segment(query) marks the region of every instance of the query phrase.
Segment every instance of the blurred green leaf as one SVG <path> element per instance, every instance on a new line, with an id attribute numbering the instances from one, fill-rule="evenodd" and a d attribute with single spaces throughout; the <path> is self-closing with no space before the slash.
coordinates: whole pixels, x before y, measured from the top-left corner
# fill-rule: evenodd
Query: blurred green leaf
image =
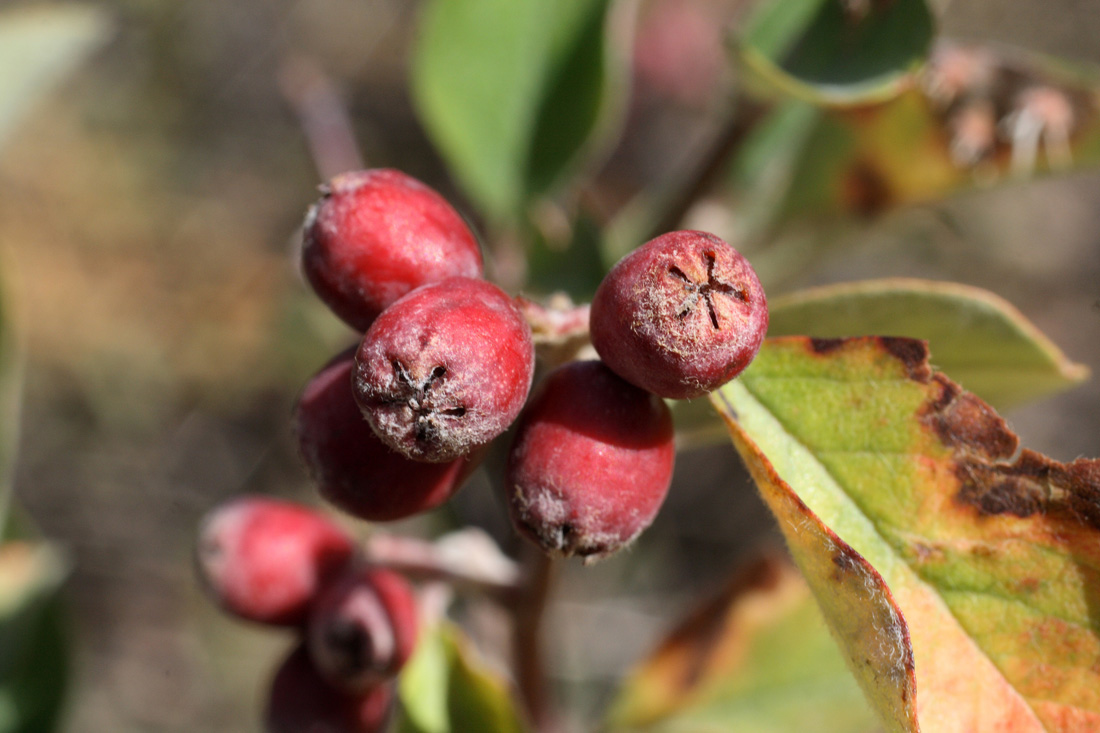
<path id="1" fill-rule="evenodd" d="M 609 0 L 531 0 L 519 3 L 508 0 L 431 0 L 423 6 L 412 68 L 412 90 L 422 121 L 459 182 L 492 219 L 516 219 L 530 199 L 553 185 L 592 138 L 603 112 L 611 109 L 611 76 L 605 29 Z"/>
<path id="2" fill-rule="evenodd" d="M 579 301 L 590 301 L 606 272 L 601 255 L 602 241 L 602 232 L 598 222 L 588 214 L 581 212 L 569 227 L 569 236 L 567 242 L 554 242 L 544 235 L 537 235 L 531 238 L 533 243 L 528 258 L 529 277 L 528 289 L 535 293 L 550 294 L 563 291 Z"/>
<path id="3" fill-rule="evenodd" d="M 970 188 L 985 187 L 1047 173 L 1095 167 L 1100 161 L 1100 70 L 1067 65 L 1059 60 L 1014 49 L 957 43 L 940 41 L 926 66 L 908 88 L 887 102 L 853 108 L 830 108 L 799 112 L 790 104 L 781 106 L 760 125 L 730 169 L 729 180 L 733 197 L 749 217 L 781 225 L 785 229 L 820 231 L 821 222 L 873 216 L 900 206 L 933 201 Z M 764 214 L 758 210 L 765 195 Z"/>
<path id="4" fill-rule="evenodd" d="M 736 731 L 740 733 L 799 733 L 810 730 L 820 733 L 868 733 L 876 729 L 876 721 L 827 628 L 810 591 L 797 572 L 784 562 L 764 559 L 735 576 L 723 592 L 690 614 L 628 678 L 612 706 L 606 730 L 657 733 L 685 733 L 709 731 Z"/>
<path id="5" fill-rule="evenodd" d="M 458 627 L 445 623 L 424 633 L 418 641 L 416 652 L 402 673 L 399 686 L 402 713 L 398 728 L 403 733 L 466 733 L 470 731 L 484 731 L 488 733 L 523 733 L 527 729 L 503 680 L 475 661 L 467 643 Z"/>
<path id="6" fill-rule="evenodd" d="M 37 99 L 58 82 L 107 37 L 108 25 L 103 14 L 90 6 L 60 6 L 20 7 L 0 12 L 0 146 L 19 119 Z"/>
<path id="7" fill-rule="evenodd" d="M 935 366 L 951 375 L 961 385 L 997 407 L 1006 407 L 1073 387 L 1088 378 L 1089 370 L 1084 365 L 1073 363 L 1014 306 L 989 291 L 966 285 L 910 279 L 887 279 L 848 283 L 811 289 L 774 299 L 770 305 L 769 336 L 800 335 L 828 338 L 869 335 L 902 336 L 927 340 Z"/>
<path id="8" fill-rule="evenodd" d="M 924 0 L 774 0 L 762 4 L 747 24 L 738 46 L 743 63 L 764 81 L 787 93 L 816 103 L 836 105 L 860 104 L 891 98 L 903 88 L 911 72 L 922 63 L 931 46 L 935 31 L 932 13 Z"/>
<path id="9" fill-rule="evenodd" d="M 19 539 L 0 543 L 0 733 L 44 733 L 55 729 L 60 714 L 68 676 L 68 655 L 65 624 L 58 592 L 67 572 L 67 565 L 57 550 L 50 545 Z"/>

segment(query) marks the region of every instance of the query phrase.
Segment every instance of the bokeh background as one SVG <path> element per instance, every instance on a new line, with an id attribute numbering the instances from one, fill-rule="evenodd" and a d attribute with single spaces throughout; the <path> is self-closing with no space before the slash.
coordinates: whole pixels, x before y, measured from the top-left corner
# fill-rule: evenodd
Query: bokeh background
<path id="1" fill-rule="evenodd" d="M 418 5 L 410 0 L 191 0 L 97 2 L 112 26 L 106 44 L 25 120 L 0 154 L 0 225 L 4 281 L 25 349 L 25 392 L 15 491 L 24 512 L 68 553 L 72 566 L 66 592 L 75 674 L 64 729 L 72 731 L 254 731 L 271 669 L 291 639 L 224 619 L 201 595 L 190 568 L 193 537 L 199 516 L 225 498 L 252 491 L 314 501 L 290 436 L 289 417 L 296 392 L 318 365 L 355 338 L 305 288 L 294 266 L 297 228 L 321 178 L 295 105 L 303 80 L 322 75 L 346 107 L 367 164 L 400 168 L 426 181 L 468 210 L 419 124 L 407 91 L 407 61 Z M 906 209 L 866 224 L 784 288 L 888 275 L 956 280 L 986 287 L 1013 302 L 1074 359 L 1100 371 L 1100 175 L 1083 173 L 970 193 L 939 204 Z M 669 502 L 656 524 L 629 554 L 590 569 L 566 567 L 550 622 L 553 679 L 578 719 L 605 703 L 614 681 L 701 592 L 720 584 L 752 548 L 781 546 L 729 447 L 715 446 L 682 457 Z M 595 188 L 606 212 L 698 150 L 735 75 L 724 64 L 724 33 L 742 17 L 747 3 L 728 0 L 652 0 L 640 3 L 633 67 L 637 75 L 622 143 L 601 166 Z M 944 34 L 1003 42 L 1100 65 L 1100 16 L 1090 0 L 953 0 L 942 17 Z M 1025 444 L 1060 459 L 1100 455 L 1100 384 L 1094 380 L 1070 392 L 1008 413 Z M 518 546 L 492 489 L 479 477 L 449 508 L 393 529 L 428 534 L 459 524 L 479 523 L 512 552 Z M 498 643 L 490 610 L 466 614 L 491 658 Z"/>

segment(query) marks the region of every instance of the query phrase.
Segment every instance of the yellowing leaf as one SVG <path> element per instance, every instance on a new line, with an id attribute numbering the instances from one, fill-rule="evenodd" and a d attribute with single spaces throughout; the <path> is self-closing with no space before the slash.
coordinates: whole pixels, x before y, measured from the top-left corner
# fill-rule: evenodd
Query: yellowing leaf
<path id="1" fill-rule="evenodd" d="M 1081 460 L 1063 465 L 1017 446 L 1017 439 L 989 406 L 929 367 L 926 345 L 915 340 L 871 337 L 842 340 L 786 338 L 769 341 L 749 370 L 713 397 L 762 494 L 777 517 L 791 549 L 868 698 L 889 730 L 970 733 L 1100 730 L 1100 621 L 1095 612 L 1100 592 L 1100 461 Z"/>
<path id="2" fill-rule="evenodd" d="M 989 291 L 962 284 L 898 278 L 846 283 L 804 290 L 770 301 L 770 336 L 801 335 L 826 338 L 882 334 L 922 339 L 928 342 L 936 367 L 995 406 L 1003 408 L 1075 386 L 1089 377 L 1088 367 L 1069 361 L 1064 354 L 1011 304 Z"/>
<path id="3" fill-rule="evenodd" d="M 610 731 L 641 730 L 656 733 L 729 730 L 741 733 L 796 733 L 810 729 L 818 733 L 862 733 L 876 729 L 875 720 L 850 676 L 803 579 L 787 563 L 764 558 L 735 575 L 723 592 L 691 613 L 627 680 L 608 717 Z"/>

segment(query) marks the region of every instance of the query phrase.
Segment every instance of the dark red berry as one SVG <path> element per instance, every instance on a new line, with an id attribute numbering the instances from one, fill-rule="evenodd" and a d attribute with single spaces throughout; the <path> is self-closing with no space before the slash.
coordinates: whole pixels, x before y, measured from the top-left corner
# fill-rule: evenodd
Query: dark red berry
<path id="1" fill-rule="evenodd" d="M 197 548 L 198 569 L 201 578 L 216 600 L 228 611 L 242 618 L 277 625 L 299 625 L 305 621 L 309 605 L 324 584 L 340 574 L 355 555 L 355 547 L 351 539 L 324 515 L 293 503 L 260 497 L 247 497 L 232 501 L 213 510 L 202 520 Z"/>
<path id="2" fill-rule="evenodd" d="M 611 369 L 631 383 L 665 398 L 686 399 L 702 396 L 737 376 L 755 357 L 767 331 L 768 313 L 765 295 L 753 269 L 741 254 L 717 237 L 699 231 L 678 231 L 659 236 L 626 256 L 612 268 L 599 287 L 591 307 L 591 341 L 602 359 Z"/>
<path id="3" fill-rule="evenodd" d="M 417 635 L 418 619 L 416 603 L 411 589 L 399 574 L 380 568 L 364 567 L 351 572 L 325 589 L 318 598 L 310 614 L 307 641 L 312 660 L 321 674 L 332 684 L 350 690 L 366 689 L 396 675 L 412 654 Z"/>
<path id="4" fill-rule="evenodd" d="M 264 717 L 266 733 L 383 733 L 392 713 L 395 690 L 393 682 L 384 683 L 352 693 L 333 687 L 324 680 L 313 665 L 305 648 L 303 644 L 295 649 L 279 668 L 273 680 Z"/>
<path id="5" fill-rule="evenodd" d="M 302 261 L 305 275 L 320 298 L 342 319 L 361 333 L 389 305 L 416 287 L 453 276 L 480 277 L 482 261 L 478 243 L 459 214 L 438 193 L 417 180 L 393 169 L 374 169 L 341 174 L 324 186 L 324 197 L 311 208 L 304 223 Z"/>
<path id="6" fill-rule="evenodd" d="M 478 451 L 442 464 L 414 461 L 388 447 L 376 436 L 355 402 L 352 387 L 354 348 L 337 357 L 311 379 L 300 396 L 295 415 L 295 425 L 301 453 L 323 497 L 344 511 L 368 521 L 389 521 L 405 518 L 431 509 L 447 501 L 463 484 L 476 468 L 484 452 Z"/>
<path id="7" fill-rule="evenodd" d="M 506 487 L 513 522 L 522 533 L 552 555 L 577 556 L 595 559 L 609 555 L 630 542 L 652 522 L 666 495 L 671 479 L 675 453 L 671 412 L 661 399 L 622 380 L 599 361 L 573 362 L 550 373 L 521 416 L 508 461 Z"/>
<path id="8" fill-rule="evenodd" d="M 439 462 L 454 460 L 498 436 L 515 420 L 527 396 L 533 375 L 534 355 L 530 329 L 509 297 L 494 284 L 469 278 L 454 278 L 417 289 L 388 308 L 367 331 L 356 355 L 355 398 L 376 433 L 389 446 L 415 460 Z"/>

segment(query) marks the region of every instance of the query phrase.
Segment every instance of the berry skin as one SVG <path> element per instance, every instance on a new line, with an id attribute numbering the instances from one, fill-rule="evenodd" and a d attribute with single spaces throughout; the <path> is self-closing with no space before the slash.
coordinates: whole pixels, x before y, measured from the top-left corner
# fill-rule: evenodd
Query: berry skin
<path id="1" fill-rule="evenodd" d="M 364 690 L 394 677 L 411 656 L 417 637 L 418 619 L 416 603 L 411 589 L 399 574 L 380 568 L 364 567 L 346 575 L 323 591 L 312 608 L 307 628 L 307 642 L 311 657 L 318 670 L 331 684 L 350 691 Z"/>
<path id="2" fill-rule="evenodd" d="M 437 462 L 451 461 L 492 440 L 513 422 L 525 402 L 533 378 L 534 354 L 530 328 L 508 296 L 494 284 L 469 278 L 454 278 L 422 287 L 393 304 L 378 318 L 365 335 L 357 353 L 354 380 L 355 399 L 381 441 L 414 460 Z"/>
<path id="3" fill-rule="evenodd" d="M 197 551 L 198 572 L 206 587 L 224 609 L 242 618 L 268 624 L 294 626 L 304 622 L 310 605 L 320 588 L 339 574 L 355 556 L 355 547 L 350 538 L 325 516 L 293 503 L 260 497 L 246 497 L 231 501 L 211 511 L 201 523 Z"/>
<path id="4" fill-rule="evenodd" d="M 611 369 L 631 383 L 667 399 L 689 399 L 702 396 L 736 377 L 754 358 L 767 332 L 768 313 L 765 295 L 753 269 L 740 253 L 717 237 L 698 231 L 677 231 L 657 237 L 623 258 L 607 275 L 595 294 L 591 308 L 591 340 L 598 354 Z"/>
<path id="5" fill-rule="evenodd" d="M 583 557 L 591 561 L 610 555 L 630 542 L 652 522 L 667 493 L 671 479 L 675 453 L 671 412 L 662 400 L 622 380 L 598 360 L 566 364 L 550 374 L 522 414 L 509 455 L 505 484 L 513 523 L 519 531 L 551 555 Z"/>
<path id="6" fill-rule="evenodd" d="M 304 274 L 319 297 L 343 320 L 362 333 L 387 306 L 418 286 L 454 276 L 479 277 L 483 268 L 478 242 L 461 217 L 437 192 L 411 177 L 392 169 L 374 169 L 341 174 L 324 186 L 324 196 L 309 210 L 304 224 L 302 262 Z"/>
<path id="7" fill-rule="evenodd" d="M 355 693 L 350 693 L 331 686 L 320 675 L 312 663 L 304 645 L 299 645 L 279 667 L 273 681 L 265 713 L 265 733 L 381 733 L 385 731 L 392 712 L 395 692 L 393 683 L 380 684 Z"/>
<path id="8" fill-rule="evenodd" d="M 338 356 L 311 379 L 299 397 L 294 421 L 301 454 L 323 497 L 343 511 L 369 521 L 390 521 L 404 518 L 432 509 L 448 500 L 458 490 L 477 467 L 484 452 L 478 452 L 443 463 L 429 463 L 414 461 L 390 449 L 376 435 L 354 401 L 351 379 L 354 366 L 354 348 Z"/>

